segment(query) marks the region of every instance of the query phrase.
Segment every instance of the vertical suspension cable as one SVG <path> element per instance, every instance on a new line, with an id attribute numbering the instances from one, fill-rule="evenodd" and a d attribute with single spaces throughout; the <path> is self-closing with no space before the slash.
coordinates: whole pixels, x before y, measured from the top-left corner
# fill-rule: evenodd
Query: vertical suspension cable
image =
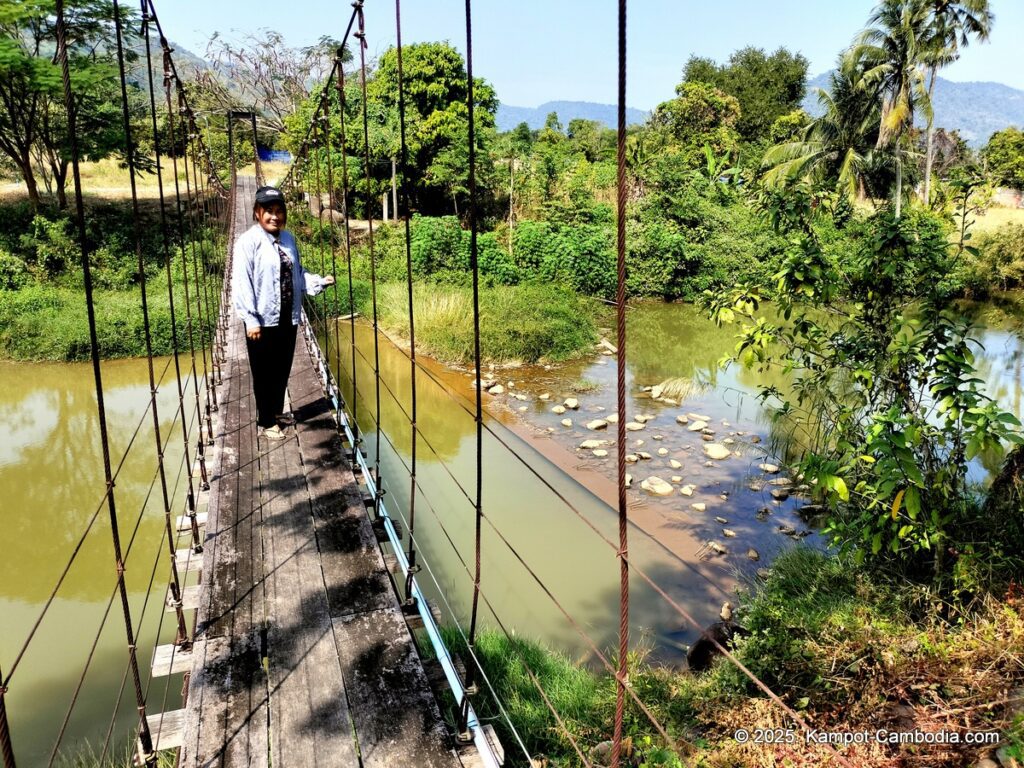
<path id="1" fill-rule="evenodd" d="M 353 418 L 352 429 L 354 441 L 352 448 L 354 453 L 360 450 L 359 446 L 362 441 L 358 420 L 358 396 L 357 379 L 355 306 L 352 261 L 351 235 L 349 215 L 350 210 L 348 201 L 349 183 L 347 160 L 346 107 L 343 59 L 343 48 L 338 49 L 336 61 L 337 69 L 336 88 L 339 100 L 340 130 L 340 147 L 342 163 L 343 208 L 349 303 L 350 337 L 351 347 L 351 366 L 352 400 L 351 413 Z M 353 460 L 353 467 L 357 465 Z"/>
<path id="2" fill-rule="evenodd" d="M 474 89 L 473 85 L 471 0 L 465 0 L 468 132 L 468 176 L 470 240 L 470 251 L 472 276 L 475 382 L 476 462 L 475 514 L 475 564 L 470 627 L 468 641 L 470 653 L 474 653 L 477 626 L 481 576 L 482 524 L 482 450 L 483 428 L 482 403 L 478 255 L 475 161 Z M 469 714 L 469 695 L 475 691 L 475 667 L 467 664 L 466 689 L 461 705 L 459 732 L 465 735 Z"/>
<path id="3" fill-rule="evenodd" d="M 420 570 L 416 563 L 415 534 L 415 509 L 417 485 L 417 452 L 418 432 L 417 375 L 413 281 L 411 254 L 411 215 L 408 190 L 408 159 L 406 131 L 404 81 L 402 50 L 400 0 L 395 0 L 400 141 L 401 187 L 401 199 L 405 214 L 404 219 L 408 310 L 409 324 L 411 400 L 411 446 L 409 512 L 408 526 L 409 532 L 409 545 L 407 555 L 409 565 L 405 588 L 405 598 L 408 605 L 415 600 L 412 591 L 414 574 Z M 397 208 L 394 215 L 399 216 Z"/>
<path id="4" fill-rule="evenodd" d="M 217 412 L 218 408 L 216 386 L 216 344 L 214 334 L 215 325 L 209 297 L 209 276 L 206 249 L 200 246 L 198 250 L 201 264 L 196 266 L 197 279 L 202 289 L 202 302 L 201 306 L 205 306 L 205 320 L 202 324 L 202 343 L 204 354 L 204 376 L 206 380 L 206 390 L 210 411 Z M 198 152 L 196 145 L 197 135 L 197 126 L 191 109 L 187 108 L 188 112 L 190 148 L 193 180 L 199 205 L 196 215 L 198 220 L 196 228 L 204 236 L 201 242 L 205 242 L 208 226 L 209 215 L 207 206 L 208 194 L 205 183 L 201 178 L 196 163 Z M 205 356 L 209 345 L 210 368 L 208 375 L 205 366 Z M 196 259 L 194 249 L 192 258 Z M 212 435 L 212 425 L 209 433 Z"/>
<path id="5" fill-rule="evenodd" d="M 164 460 L 164 446 L 161 430 L 157 398 L 158 390 L 154 370 L 152 337 L 148 305 L 147 278 L 142 243 L 141 219 L 136 182 L 136 157 L 131 125 L 124 58 L 123 37 L 118 0 L 114 0 L 115 29 L 121 92 L 122 120 L 125 139 L 126 158 L 129 175 L 136 253 L 140 286 L 140 300 L 142 312 L 152 419 L 164 516 L 165 530 L 169 551 L 171 574 L 169 587 L 174 607 L 177 626 L 176 644 L 183 647 L 190 645 L 181 597 L 181 587 L 175 552 L 171 513 L 171 502 L 167 482 Z"/>
<path id="6" fill-rule="evenodd" d="M 146 46 L 146 56 L 150 102 L 151 125 L 154 147 L 163 253 L 168 296 L 172 346 L 175 371 L 175 380 L 178 398 L 178 408 L 181 415 L 183 453 L 185 464 L 191 468 L 190 442 L 184 402 L 184 390 L 180 360 L 174 285 L 171 267 L 170 233 L 168 225 L 161 159 L 154 79 L 153 74 L 150 24 L 156 17 L 150 0 L 141 0 L 142 27 Z M 196 496 L 191 471 L 188 475 L 186 501 L 186 510 L 190 520 L 191 546 L 194 552 L 199 553 L 202 549 L 196 513 Z M 165 88 L 169 87 L 168 82 L 170 75 L 169 54 L 165 53 L 163 59 Z"/>
<path id="7" fill-rule="evenodd" d="M 379 515 L 380 500 L 383 493 L 380 474 L 380 451 L 381 447 L 380 424 L 381 416 L 379 334 L 378 313 L 372 208 L 373 198 L 371 187 L 366 78 L 366 48 L 365 19 L 362 0 L 357 0 L 356 8 L 358 16 L 358 30 L 353 36 L 359 41 L 360 55 L 360 83 L 362 102 L 362 114 L 364 149 L 364 178 L 366 186 L 365 204 L 368 227 L 368 244 L 371 273 L 372 324 L 373 332 L 375 389 L 375 421 L 378 426 L 375 434 L 374 473 L 376 492 L 374 500 L 374 510 L 375 516 Z"/>
<path id="8" fill-rule="evenodd" d="M 335 204 L 335 191 L 333 171 L 333 156 L 331 138 L 331 97 L 330 86 L 334 78 L 333 68 L 324 86 L 325 106 L 325 112 L 324 116 L 326 145 L 328 197 L 330 209 L 330 238 L 331 274 L 334 279 L 333 288 L 333 304 L 336 314 L 338 307 L 338 290 L 336 270 L 336 255 L 334 217 L 336 209 Z M 340 344 L 337 315 L 330 322 L 334 332 L 335 346 L 335 355 L 338 359 L 337 364 L 340 368 Z M 329 353 L 327 359 L 327 368 L 333 382 L 330 386 L 335 386 L 338 379 L 338 371 L 332 368 L 332 363 Z M 340 62 L 336 62 L 334 66 L 340 66 Z M 337 396 L 341 397 L 340 390 Z"/>
<path id="9" fill-rule="evenodd" d="M 97 410 L 105 480 L 107 491 L 106 497 L 111 527 L 111 537 L 117 575 L 117 589 L 120 595 L 139 722 L 139 744 L 148 767 L 155 768 L 156 758 L 146 716 L 146 707 L 139 671 L 133 625 L 125 580 L 125 566 L 122 553 L 110 456 L 109 438 L 107 425 L 92 283 L 79 162 L 79 150 L 76 129 L 77 106 L 72 92 L 64 13 L 64 0 L 56 0 L 56 21 L 57 55 L 61 70 L 64 100 L 68 123 L 75 196 L 75 213 L 77 232 L 81 248 L 81 259 L 90 337 L 91 354 L 97 402 Z M 115 19 L 119 15 L 115 1 Z"/>
<path id="10" fill-rule="evenodd" d="M 259 155 L 257 125 L 255 111 L 250 111 L 250 117 L 253 139 L 254 161 L 256 179 L 258 185 L 265 185 L 265 179 L 262 170 L 261 161 Z"/>
<path id="11" fill-rule="evenodd" d="M 318 238 L 320 249 L 320 273 L 326 272 L 326 260 L 323 215 L 324 214 L 321 166 L 322 162 L 322 147 L 317 145 L 315 176 L 317 195 L 317 203 L 316 207 L 318 211 L 317 224 L 319 234 Z M 330 354 L 329 331 L 327 326 L 328 317 L 327 292 L 325 289 L 322 293 L 322 317 L 324 340 L 324 354 L 329 366 Z M 313 117 L 314 141 L 319 145 L 321 138 L 321 131 L 320 124 L 322 120 L 321 111 L 324 107 L 324 101 L 322 97 L 317 110 Z"/>
<path id="12" fill-rule="evenodd" d="M 202 418 L 202 409 L 195 353 L 194 322 L 192 317 L 191 294 L 187 260 L 187 248 L 185 243 L 184 220 L 182 209 L 181 191 L 178 176 L 178 162 L 174 150 L 177 145 L 177 134 L 175 126 L 173 101 L 171 91 L 172 75 L 170 67 L 170 58 L 171 50 L 165 36 L 161 35 L 160 42 L 164 54 L 165 68 L 165 97 L 168 119 L 168 133 L 171 150 L 170 154 L 174 181 L 176 217 L 182 264 L 182 272 L 185 303 L 187 336 L 191 363 L 189 372 L 193 387 L 196 417 L 200 424 L 200 433 L 197 443 L 197 455 L 201 476 L 201 487 L 204 491 L 209 488 L 205 458 L 205 449 L 201 426 Z"/>
<path id="13" fill-rule="evenodd" d="M 6 695 L 8 691 L 7 682 L 3 675 L 2 667 L 0 667 L 0 755 L 3 759 L 3 768 L 16 768 L 16 764 L 13 746 L 8 719 L 6 705 Z"/>
<path id="14" fill-rule="evenodd" d="M 625 473 L 626 423 L 625 382 L 626 360 L 625 268 L 626 164 L 625 150 L 626 130 L 626 0 L 618 0 L 618 113 L 617 136 L 617 289 L 616 300 L 617 322 L 617 471 L 619 548 L 617 553 L 620 569 L 618 672 L 616 676 L 616 700 L 613 737 L 612 768 L 619 768 L 621 760 L 625 691 L 628 681 L 629 607 L 628 519 Z"/>
<path id="15" fill-rule="evenodd" d="M 189 174 L 191 141 L 185 119 L 187 113 L 180 81 L 176 81 L 182 132 L 184 140 L 182 164 L 184 172 L 186 193 L 185 207 L 189 242 L 187 249 L 182 243 L 182 257 L 183 267 L 187 271 L 189 267 L 188 251 L 190 251 L 196 314 L 203 375 L 203 389 L 205 404 L 203 411 L 206 424 L 205 443 L 212 446 L 214 440 L 212 422 L 210 390 L 210 380 L 207 366 L 206 351 L 206 325 L 201 296 L 196 251 L 197 226 L 195 222 L 196 213 L 192 195 L 192 177 L 195 173 Z M 200 443 L 204 439 L 201 427 L 200 432 Z M 198 386 L 198 370 L 196 376 L 196 386 Z"/>

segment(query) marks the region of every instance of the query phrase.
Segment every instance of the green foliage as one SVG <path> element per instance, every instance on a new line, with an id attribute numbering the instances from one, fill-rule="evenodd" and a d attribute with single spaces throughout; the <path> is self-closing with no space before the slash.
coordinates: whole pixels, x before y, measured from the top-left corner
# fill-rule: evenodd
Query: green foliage
<path id="1" fill-rule="evenodd" d="M 986 145 L 981 151 L 990 178 L 995 184 L 1024 189 L 1024 131 L 1014 127 L 1009 127 L 992 135 Z"/>
<path id="2" fill-rule="evenodd" d="M 719 66 L 709 59 L 691 57 L 685 66 L 683 75 L 684 83 L 706 83 L 735 98 L 740 109 L 736 125 L 737 131 L 746 140 L 751 141 L 766 137 L 775 121 L 798 107 L 805 93 L 808 62 L 801 54 L 793 54 L 785 48 L 780 48 L 770 55 L 766 55 L 763 49 L 747 47 L 733 53 L 727 64 Z"/>
<path id="3" fill-rule="evenodd" d="M 535 362 L 539 359 L 556 361 L 576 357 L 592 347 L 597 338 L 595 324 L 596 309 L 592 301 L 553 285 L 529 283 L 520 285 L 483 287 L 480 293 L 480 321 L 482 354 L 489 360 Z M 472 295 L 470 288 L 458 286 L 430 285 L 414 291 L 417 342 L 430 354 L 445 362 L 463 363 L 471 361 L 474 353 Z M 408 336 L 408 301 L 405 284 L 378 284 L 378 313 L 382 326 L 404 337 Z M 365 293 L 360 303 L 360 312 L 367 314 L 372 311 Z"/>
<path id="4" fill-rule="evenodd" d="M 987 284 L 993 284 L 1003 290 L 1024 287 L 1024 224 L 1009 224 L 994 231 L 980 234 L 973 241 L 973 255 L 971 271 Z"/>
<path id="5" fill-rule="evenodd" d="M 23 260 L 0 248 L 0 291 L 16 290 L 24 286 L 30 279 L 28 268 Z"/>
<path id="6" fill-rule="evenodd" d="M 1017 418 L 1001 411 L 982 390 L 983 380 L 976 375 L 970 322 L 955 310 L 941 280 L 953 268 L 956 252 L 949 242 L 949 227 L 934 215 L 917 209 L 898 219 L 886 208 L 863 222 L 859 247 L 848 264 L 832 262 L 808 217 L 811 209 L 784 201 L 784 210 L 768 200 L 774 220 L 788 233 L 789 245 L 776 278 L 775 297 L 781 322 L 760 315 L 761 291 L 741 287 L 707 296 L 713 317 L 720 322 L 744 319 L 735 359 L 760 369 L 777 368 L 792 378 L 786 393 L 773 386 L 763 388 L 762 397 L 779 418 L 799 424 L 809 437 L 802 441 L 798 467 L 833 512 L 830 529 L 837 543 L 860 559 L 894 562 L 914 578 L 931 577 L 940 588 L 957 588 L 948 550 L 987 547 L 978 524 L 978 508 L 967 485 L 967 464 L 980 453 L 1022 441 Z"/>
<path id="7" fill-rule="evenodd" d="M 736 99 L 709 84 L 700 82 L 685 82 L 676 87 L 677 97 L 657 106 L 651 118 L 651 127 L 666 134 L 672 140 L 692 150 L 701 150 L 707 144 L 716 155 L 736 149 L 738 137 L 735 127 L 740 117 L 740 105 Z"/>

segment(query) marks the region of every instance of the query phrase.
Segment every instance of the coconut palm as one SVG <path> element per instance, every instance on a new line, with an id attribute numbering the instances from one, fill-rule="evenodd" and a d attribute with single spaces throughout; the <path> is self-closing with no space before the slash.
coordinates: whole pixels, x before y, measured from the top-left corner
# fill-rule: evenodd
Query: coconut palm
<path id="1" fill-rule="evenodd" d="M 908 135 L 913 126 L 915 112 L 920 112 L 930 121 L 932 117 L 931 104 L 925 82 L 922 63 L 928 55 L 931 36 L 929 24 L 931 18 L 929 0 L 883 0 L 869 18 L 869 27 L 862 32 L 854 46 L 853 54 L 862 64 L 864 71 L 862 82 L 865 86 L 878 92 L 881 98 L 881 114 L 876 149 L 890 151 L 896 165 L 895 212 L 899 218 L 903 194 L 902 173 Z"/>
<path id="2" fill-rule="evenodd" d="M 933 95 L 938 70 L 957 60 L 962 49 L 968 46 L 972 36 L 982 43 L 988 40 L 994 19 L 988 0 L 926 0 L 930 13 L 929 34 L 925 47 L 924 63 L 928 70 L 928 95 L 930 101 Z M 933 120 L 929 118 L 927 126 L 926 143 L 925 199 L 930 200 L 932 166 L 933 162 Z"/>
<path id="3" fill-rule="evenodd" d="M 881 113 L 879 99 L 862 81 L 864 69 L 851 51 L 841 55 L 836 68 L 830 75 L 829 88 L 816 90 L 822 115 L 810 123 L 796 139 L 776 145 L 767 151 L 762 162 L 763 181 L 770 186 L 780 186 L 795 182 L 805 182 L 814 187 L 829 186 L 852 198 L 864 196 L 872 187 L 871 178 L 877 164 L 876 147 Z"/>

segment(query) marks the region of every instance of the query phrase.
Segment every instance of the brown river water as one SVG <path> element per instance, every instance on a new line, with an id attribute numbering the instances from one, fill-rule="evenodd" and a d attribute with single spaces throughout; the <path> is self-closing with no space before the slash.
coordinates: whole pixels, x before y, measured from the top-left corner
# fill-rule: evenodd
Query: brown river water
<path id="1" fill-rule="evenodd" d="M 779 463 L 788 437 L 772 426 L 754 395 L 760 374 L 716 365 L 734 347 L 734 330 L 717 328 L 687 305 L 643 304 L 629 310 L 628 415 L 650 417 L 642 429 L 628 434 L 630 453 L 651 455 L 630 465 L 630 559 L 665 595 L 634 573 L 630 590 L 633 645 L 650 648 L 657 658 L 676 663 L 696 632 L 669 599 L 703 625 L 713 620 L 737 587 L 752 585 L 778 552 L 797 543 L 826 546 L 813 524 L 798 512 L 810 501 L 797 495 L 773 500 L 771 480 L 757 465 Z M 619 583 L 616 539 L 615 444 L 602 445 L 606 458 L 578 447 L 584 439 L 615 440 L 615 424 L 596 432 L 584 424 L 614 412 L 615 358 L 598 353 L 573 363 L 484 371 L 507 392 L 485 398 L 487 428 L 483 433 L 481 621 L 550 643 L 585 663 L 598 664 L 590 643 L 604 651 L 616 640 Z M 103 480 L 91 366 L 79 364 L 37 364 L 0 362 L 0 483 L 6 532 L 0 566 L 0 666 L 8 673 L 79 537 L 102 500 Z M 468 626 L 474 560 L 476 443 L 471 374 L 422 359 L 425 370 L 417 375 L 419 429 L 415 534 L 423 587 L 450 621 Z M 7 704 L 19 765 L 45 765 L 115 585 L 109 523 L 104 506 L 37 635 L 12 678 Z M 127 575 L 144 676 L 158 631 L 164 643 L 172 639 L 173 627 L 160 624 L 167 569 L 151 570 L 163 533 L 163 511 L 155 465 L 145 360 L 125 360 L 103 364 L 113 455 L 118 458 L 139 429 L 117 481 L 116 496 L 124 545 L 131 543 Z M 382 440 L 380 458 L 386 503 L 395 517 L 409 517 L 410 369 L 405 351 L 380 338 Z M 104 740 L 126 668 L 125 638 L 119 604 L 115 599 L 61 749 L 69 755 Z M 977 305 L 984 350 L 978 353 L 979 374 L 1004 407 L 1020 416 L 1024 357 L 1020 319 L 991 305 Z M 351 396 L 348 324 L 342 323 L 330 346 L 350 403 L 355 401 L 371 461 L 376 452 L 372 332 L 358 325 L 357 398 Z M 181 423 L 172 424 L 178 393 L 168 378 L 158 397 L 176 514 L 182 509 Z M 155 680 L 147 691 L 152 711 L 177 707 L 180 683 Z M 715 444 L 726 446 L 731 455 L 708 466 L 702 432 L 688 429 L 704 415 Z M 672 495 L 661 498 L 640 491 L 639 484 L 654 475 L 672 485 Z M 132 725 L 131 680 L 114 734 L 126 734 Z M 677 404 L 655 400 L 642 388 L 668 381 Z M 972 478 L 981 484 L 999 460 L 986 456 L 972 467 Z M 580 407 L 557 415 L 551 409 L 571 396 Z M 170 362 L 157 360 L 158 376 Z M 689 498 L 678 491 L 692 484 Z"/>

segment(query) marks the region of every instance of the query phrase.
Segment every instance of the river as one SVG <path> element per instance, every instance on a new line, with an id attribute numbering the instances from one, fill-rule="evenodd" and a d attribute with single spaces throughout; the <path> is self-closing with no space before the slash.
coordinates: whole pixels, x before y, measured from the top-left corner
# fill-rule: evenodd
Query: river
<path id="1" fill-rule="evenodd" d="M 701 625 L 713 620 L 736 586 L 756 581 L 756 572 L 803 534 L 812 547 L 825 544 L 799 512 L 807 498 L 772 499 L 770 479 L 757 465 L 778 462 L 779 439 L 755 397 L 756 373 L 735 368 L 721 371 L 716 362 L 733 349 L 735 330 L 711 325 L 691 306 L 648 303 L 629 310 L 628 412 L 651 419 L 630 437 L 629 451 L 652 455 L 632 465 L 630 561 Z M 578 448 L 583 439 L 612 439 L 615 425 L 596 433 L 583 425 L 613 411 L 615 358 L 598 354 L 573 363 L 486 372 L 507 389 L 503 396 L 484 395 L 488 410 L 483 449 L 482 621 L 551 643 L 587 663 L 597 663 L 589 644 L 609 648 L 617 632 L 618 569 L 614 543 L 618 528 L 614 511 L 614 445 L 606 458 Z M 91 366 L 76 364 L 29 364 L 0 362 L 0 427 L 0 485 L 5 501 L 5 550 L 0 560 L 0 662 L 7 673 L 89 519 L 101 502 L 103 485 Z M 448 619 L 467 626 L 474 559 L 475 429 L 471 375 L 424 361 L 428 372 L 417 375 L 419 434 L 415 536 L 423 585 Z M 20 765 L 45 764 L 115 584 L 109 526 L 104 507 L 13 680 L 6 700 Z M 164 643 L 172 639 L 173 627 L 159 626 L 167 573 L 161 566 L 149 591 L 152 563 L 161 544 L 163 510 L 155 470 L 145 361 L 127 360 L 103 364 L 113 455 L 119 457 L 138 427 L 133 447 L 116 483 L 116 497 L 125 545 L 131 542 L 127 576 L 135 621 L 147 605 L 138 638 L 144 680 L 158 627 Z M 382 441 L 380 457 L 387 504 L 395 515 L 409 516 L 410 368 L 404 351 L 380 339 Z M 126 668 L 125 638 L 119 606 L 115 600 L 63 744 L 68 754 L 103 741 Z M 1024 361 L 1020 318 L 991 302 L 971 309 L 981 323 L 978 372 L 1004 407 L 1020 416 Z M 680 614 L 636 573 L 630 582 L 633 642 L 670 661 L 695 634 Z M 360 423 L 370 432 L 375 414 L 372 333 L 357 325 L 357 404 Z M 172 511 L 182 511 L 180 426 L 170 424 L 178 400 L 174 385 L 164 384 L 158 399 L 173 485 L 179 487 Z M 688 429 L 703 415 L 716 443 L 727 445 L 731 457 L 707 465 L 701 433 Z M 636 487 L 652 474 L 679 488 L 693 484 L 693 495 L 654 498 Z M 148 691 L 153 710 L 177 707 L 179 686 L 158 679 Z M 341 376 L 351 403 L 349 325 L 339 324 Z M 653 400 L 641 389 L 667 381 L 678 405 Z M 130 680 L 115 732 L 125 733 L 132 722 Z M 993 456 L 972 465 L 972 479 L 980 483 L 998 466 Z M 571 396 L 581 401 L 579 409 L 556 415 L 551 409 Z M 364 444 L 373 459 L 377 439 L 369 433 Z M 711 540 L 726 550 L 718 555 L 706 545 Z"/>

